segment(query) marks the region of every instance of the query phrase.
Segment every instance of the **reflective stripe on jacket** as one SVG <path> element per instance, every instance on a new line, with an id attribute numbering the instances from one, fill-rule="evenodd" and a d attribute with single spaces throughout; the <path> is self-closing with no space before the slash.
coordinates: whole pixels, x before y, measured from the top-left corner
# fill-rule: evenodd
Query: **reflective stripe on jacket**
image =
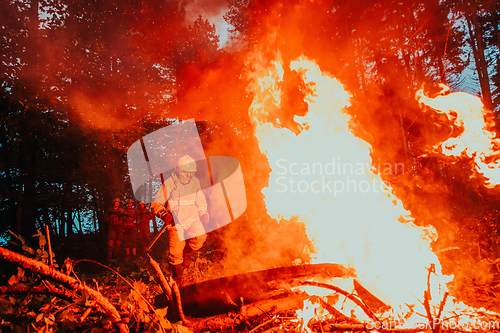
<path id="1" fill-rule="evenodd" d="M 176 220 L 184 229 L 188 229 L 193 222 L 200 221 L 199 216 L 205 214 L 207 211 L 207 204 L 206 199 L 202 191 L 199 180 L 195 177 L 192 178 L 189 183 L 185 185 L 181 183 L 174 173 L 173 175 L 164 182 L 156 194 L 154 201 L 151 205 L 151 207 L 157 216 L 162 217 L 165 212 L 165 202 L 168 200 L 170 208 L 176 218 Z"/>

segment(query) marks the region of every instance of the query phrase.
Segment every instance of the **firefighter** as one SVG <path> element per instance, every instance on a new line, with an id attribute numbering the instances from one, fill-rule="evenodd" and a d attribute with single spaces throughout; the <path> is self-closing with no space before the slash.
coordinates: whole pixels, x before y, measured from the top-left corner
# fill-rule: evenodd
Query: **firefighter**
<path id="1" fill-rule="evenodd" d="M 138 217 L 138 221 L 139 243 L 142 256 L 146 254 L 146 249 L 148 245 L 149 241 L 150 233 L 150 222 L 154 217 L 150 209 L 147 208 L 144 202 L 139 203 Z"/>
<path id="2" fill-rule="evenodd" d="M 137 253 L 136 252 L 136 227 L 138 216 L 137 210 L 134 207 L 134 199 L 127 199 L 127 207 L 124 211 L 123 220 L 124 240 L 124 244 L 126 253 L 126 259 L 129 260 L 131 255 L 135 257 Z"/>
<path id="3" fill-rule="evenodd" d="M 186 155 L 178 160 L 176 169 L 172 174 L 162 185 L 156 194 L 153 202 L 151 208 L 156 216 L 162 219 L 169 227 L 167 228 L 169 236 L 169 260 L 172 270 L 172 276 L 175 278 L 181 278 L 183 271 L 183 263 L 185 267 L 189 266 L 192 253 L 198 251 L 203 245 L 207 237 L 203 225 L 209 223 L 209 218 L 206 199 L 202 191 L 199 180 L 194 176 L 197 170 L 196 163 L 190 156 Z M 188 238 L 188 247 L 185 240 L 180 240 L 179 234 L 183 234 Z M 172 213 L 175 217 L 176 224 L 173 224 Z"/>
<path id="4" fill-rule="evenodd" d="M 112 260 L 113 256 L 116 258 L 119 256 L 119 252 L 121 243 L 121 239 L 123 234 L 123 210 L 120 206 L 120 199 L 116 198 L 113 201 L 113 206 L 107 210 L 106 214 L 106 218 L 109 226 L 108 235 L 108 260 Z"/>

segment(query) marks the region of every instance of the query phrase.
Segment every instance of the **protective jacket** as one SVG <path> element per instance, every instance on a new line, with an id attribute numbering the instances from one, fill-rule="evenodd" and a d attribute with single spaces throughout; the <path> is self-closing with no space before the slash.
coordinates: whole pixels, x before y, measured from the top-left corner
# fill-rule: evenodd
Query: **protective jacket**
<path id="1" fill-rule="evenodd" d="M 114 209 L 116 208 L 112 207 L 107 210 L 106 215 L 110 224 L 115 225 L 120 225 L 124 224 L 122 222 L 123 213 L 124 213 L 122 208 Z"/>
<path id="2" fill-rule="evenodd" d="M 123 225 L 126 226 L 134 226 L 137 220 L 138 214 L 136 209 L 132 207 L 127 207 L 126 209 L 125 207 L 123 218 Z"/>
<path id="3" fill-rule="evenodd" d="M 141 224 L 145 224 L 149 225 L 150 222 L 153 217 L 153 213 L 148 209 L 146 208 L 143 209 L 139 208 L 138 213 L 138 223 Z"/>
<path id="4" fill-rule="evenodd" d="M 182 184 L 174 172 L 162 185 L 155 197 L 151 207 L 156 216 L 163 218 L 167 215 L 166 201 L 168 201 L 170 209 L 176 218 L 176 221 L 186 230 L 196 221 L 200 222 L 200 216 L 207 214 L 207 204 L 206 199 L 202 191 L 199 180 L 195 177 L 190 180 L 188 184 Z"/>

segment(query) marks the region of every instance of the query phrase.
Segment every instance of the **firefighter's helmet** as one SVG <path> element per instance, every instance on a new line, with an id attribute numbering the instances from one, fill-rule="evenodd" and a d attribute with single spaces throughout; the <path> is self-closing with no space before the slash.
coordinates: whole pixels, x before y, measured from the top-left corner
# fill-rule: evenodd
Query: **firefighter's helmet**
<path id="1" fill-rule="evenodd" d="M 118 202 L 120 202 L 120 199 L 119 198 L 115 198 L 114 200 L 113 198 L 113 203 Z"/>
<path id="2" fill-rule="evenodd" d="M 134 203 L 134 200 L 133 199 L 129 199 L 128 198 L 127 203 Z"/>
<path id="3" fill-rule="evenodd" d="M 185 155 L 179 159 L 177 163 L 177 165 L 178 171 L 191 172 L 196 172 L 197 168 L 195 160 L 190 157 L 191 156 Z"/>

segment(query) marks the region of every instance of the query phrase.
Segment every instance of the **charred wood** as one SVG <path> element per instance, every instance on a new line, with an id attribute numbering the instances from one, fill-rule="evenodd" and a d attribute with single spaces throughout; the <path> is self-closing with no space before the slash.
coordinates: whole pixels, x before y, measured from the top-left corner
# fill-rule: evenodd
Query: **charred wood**
<path id="1" fill-rule="evenodd" d="M 303 301 L 308 297 L 304 295 L 293 294 L 278 298 L 265 300 L 242 306 L 238 313 L 232 313 L 205 318 L 190 320 L 190 328 L 195 331 L 214 330 L 226 330 L 237 326 L 247 319 L 264 314 L 270 315 L 291 310 L 303 308 Z"/>
<path id="2" fill-rule="evenodd" d="M 350 293 L 349 293 L 338 287 L 331 285 L 323 283 L 307 281 L 302 282 L 303 285 L 315 286 L 327 289 L 333 290 L 343 295 L 360 307 L 370 318 L 376 322 L 380 322 L 380 321 L 370 309 L 359 299 L 355 296 Z"/>
<path id="3" fill-rule="evenodd" d="M 220 278 L 195 284 L 182 286 L 179 288 L 182 296 L 183 309 L 187 316 L 196 317 L 202 317 L 219 315 L 234 311 L 238 311 L 243 305 L 257 302 L 263 299 L 267 299 L 271 295 L 280 295 L 283 289 L 289 289 L 293 285 L 300 285 L 301 280 L 317 276 L 328 277 L 355 277 L 354 271 L 337 264 L 315 264 L 313 265 L 302 265 L 298 266 L 284 267 Z"/>

